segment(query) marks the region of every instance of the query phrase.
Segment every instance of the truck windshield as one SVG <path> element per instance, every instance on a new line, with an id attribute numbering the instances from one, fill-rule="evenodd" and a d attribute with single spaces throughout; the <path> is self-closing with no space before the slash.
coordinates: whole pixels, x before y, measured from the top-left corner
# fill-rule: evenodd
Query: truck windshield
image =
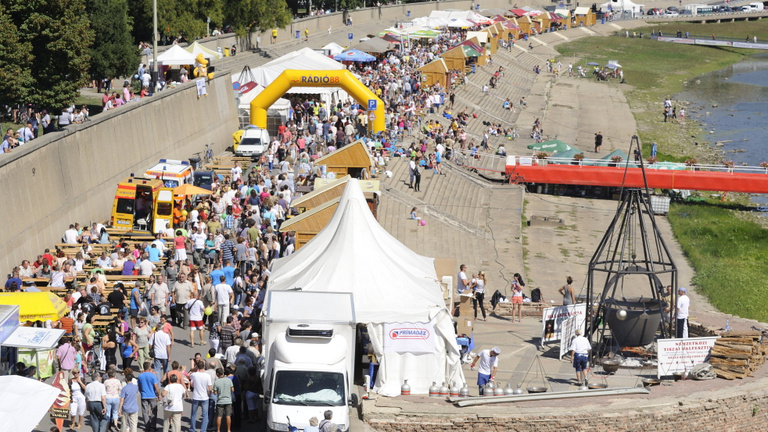
<path id="1" fill-rule="evenodd" d="M 247 146 L 254 145 L 252 146 L 257 146 L 262 144 L 260 138 L 243 138 L 240 144 L 241 145 Z"/>
<path id="2" fill-rule="evenodd" d="M 345 392 L 344 377 L 342 373 L 298 371 L 279 371 L 276 375 L 274 389 L 274 402 L 279 404 L 292 405 L 333 406 L 343 406 L 345 402 Z"/>

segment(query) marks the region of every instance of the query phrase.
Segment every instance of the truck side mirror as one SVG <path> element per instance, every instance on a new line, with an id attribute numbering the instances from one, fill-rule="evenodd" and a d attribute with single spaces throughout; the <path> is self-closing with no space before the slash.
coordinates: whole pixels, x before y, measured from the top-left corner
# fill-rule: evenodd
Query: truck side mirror
<path id="1" fill-rule="evenodd" d="M 353 393 L 350 398 L 349 401 L 349 406 L 353 408 L 357 408 L 359 403 L 358 396 L 356 393 Z"/>

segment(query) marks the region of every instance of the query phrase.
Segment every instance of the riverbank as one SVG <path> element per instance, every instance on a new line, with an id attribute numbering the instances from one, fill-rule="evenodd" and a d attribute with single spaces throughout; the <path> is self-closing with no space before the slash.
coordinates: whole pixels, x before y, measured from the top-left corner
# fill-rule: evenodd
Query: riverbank
<path id="1" fill-rule="evenodd" d="M 652 40 L 614 36 L 605 38 L 592 38 L 556 47 L 566 57 L 580 58 L 584 62 L 606 63 L 610 60 L 618 60 L 624 68 L 628 84 L 608 83 L 604 84 L 622 87 L 637 124 L 638 134 L 644 144 L 644 155 L 649 157 L 652 142 L 658 142 L 659 160 L 682 161 L 692 158 L 704 163 L 719 163 L 728 158 L 723 151 L 707 140 L 708 131 L 705 126 L 707 107 L 674 98 L 704 74 L 726 68 L 750 56 L 751 52 L 738 49 L 702 47 L 661 43 Z M 748 203 L 747 194 L 730 194 L 723 203 L 709 197 L 709 202 L 696 205 L 687 204 L 673 205 L 668 219 L 677 241 L 696 272 L 691 282 L 720 312 L 768 322 L 768 307 L 763 307 L 765 291 L 757 282 L 768 278 L 768 270 L 761 264 L 768 248 L 764 219 L 748 208 L 735 205 Z M 694 34 L 715 34 L 731 37 L 741 37 L 745 34 L 759 34 L 768 30 L 768 22 L 749 23 L 698 24 L 679 29 Z M 686 121 L 663 122 L 663 102 L 666 97 L 672 98 L 673 106 L 686 109 Z M 647 34 L 652 31 L 675 34 L 678 24 L 665 24 L 637 30 Z"/>

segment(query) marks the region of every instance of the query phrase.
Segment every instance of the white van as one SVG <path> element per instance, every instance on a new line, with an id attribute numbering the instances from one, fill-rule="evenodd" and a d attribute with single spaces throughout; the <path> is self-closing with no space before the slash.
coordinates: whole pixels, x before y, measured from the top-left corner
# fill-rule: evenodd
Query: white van
<path id="1" fill-rule="evenodd" d="M 761 2 L 754 2 L 749 4 L 750 10 L 751 11 L 763 11 L 764 9 L 764 4 Z"/>
<path id="2" fill-rule="evenodd" d="M 233 151 L 236 156 L 242 156 L 254 158 L 258 158 L 267 151 L 267 149 L 270 143 L 270 139 L 267 130 L 255 127 L 251 127 L 249 128 L 235 133 L 233 137 L 237 142 L 237 136 L 240 135 L 240 141 L 233 144 Z"/>
<path id="3" fill-rule="evenodd" d="M 175 160 L 169 159 L 160 159 L 158 163 L 144 173 L 145 178 L 159 179 L 163 181 L 165 187 L 174 188 L 183 184 L 192 183 L 193 181 L 194 170 L 188 161 Z"/>

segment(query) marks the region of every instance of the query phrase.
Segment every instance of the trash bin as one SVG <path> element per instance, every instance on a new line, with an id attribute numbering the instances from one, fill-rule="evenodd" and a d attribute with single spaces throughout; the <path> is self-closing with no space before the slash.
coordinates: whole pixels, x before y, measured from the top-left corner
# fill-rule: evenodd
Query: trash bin
<path id="1" fill-rule="evenodd" d="M 230 51 L 231 50 L 227 47 L 223 48 L 223 53 L 224 57 L 229 57 Z"/>
<path id="2" fill-rule="evenodd" d="M 601 18 L 601 24 L 605 24 L 605 18 L 603 18 L 605 17 Z"/>
<path id="3" fill-rule="evenodd" d="M 409 9 L 407 12 L 407 17 L 410 17 L 411 16 L 411 12 Z"/>
<path id="4" fill-rule="evenodd" d="M 191 167 L 196 170 L 200 169 L 200 166 L 201 158 L 197 157 L 190 157 L 189 160 Z"/>
<path id="5" fill-rule="evenodd" d="M 296 29 L 295 34 L 296 39 L 299 39 L 300 37 L 300 32 L 301 31 L 297 30 Z"/>
<path id="6" fill-rule="evenodd" d="M 472 64 L 471 66 L 471 70 L 473 74 L 476 73 L 476 64 Z"/>

